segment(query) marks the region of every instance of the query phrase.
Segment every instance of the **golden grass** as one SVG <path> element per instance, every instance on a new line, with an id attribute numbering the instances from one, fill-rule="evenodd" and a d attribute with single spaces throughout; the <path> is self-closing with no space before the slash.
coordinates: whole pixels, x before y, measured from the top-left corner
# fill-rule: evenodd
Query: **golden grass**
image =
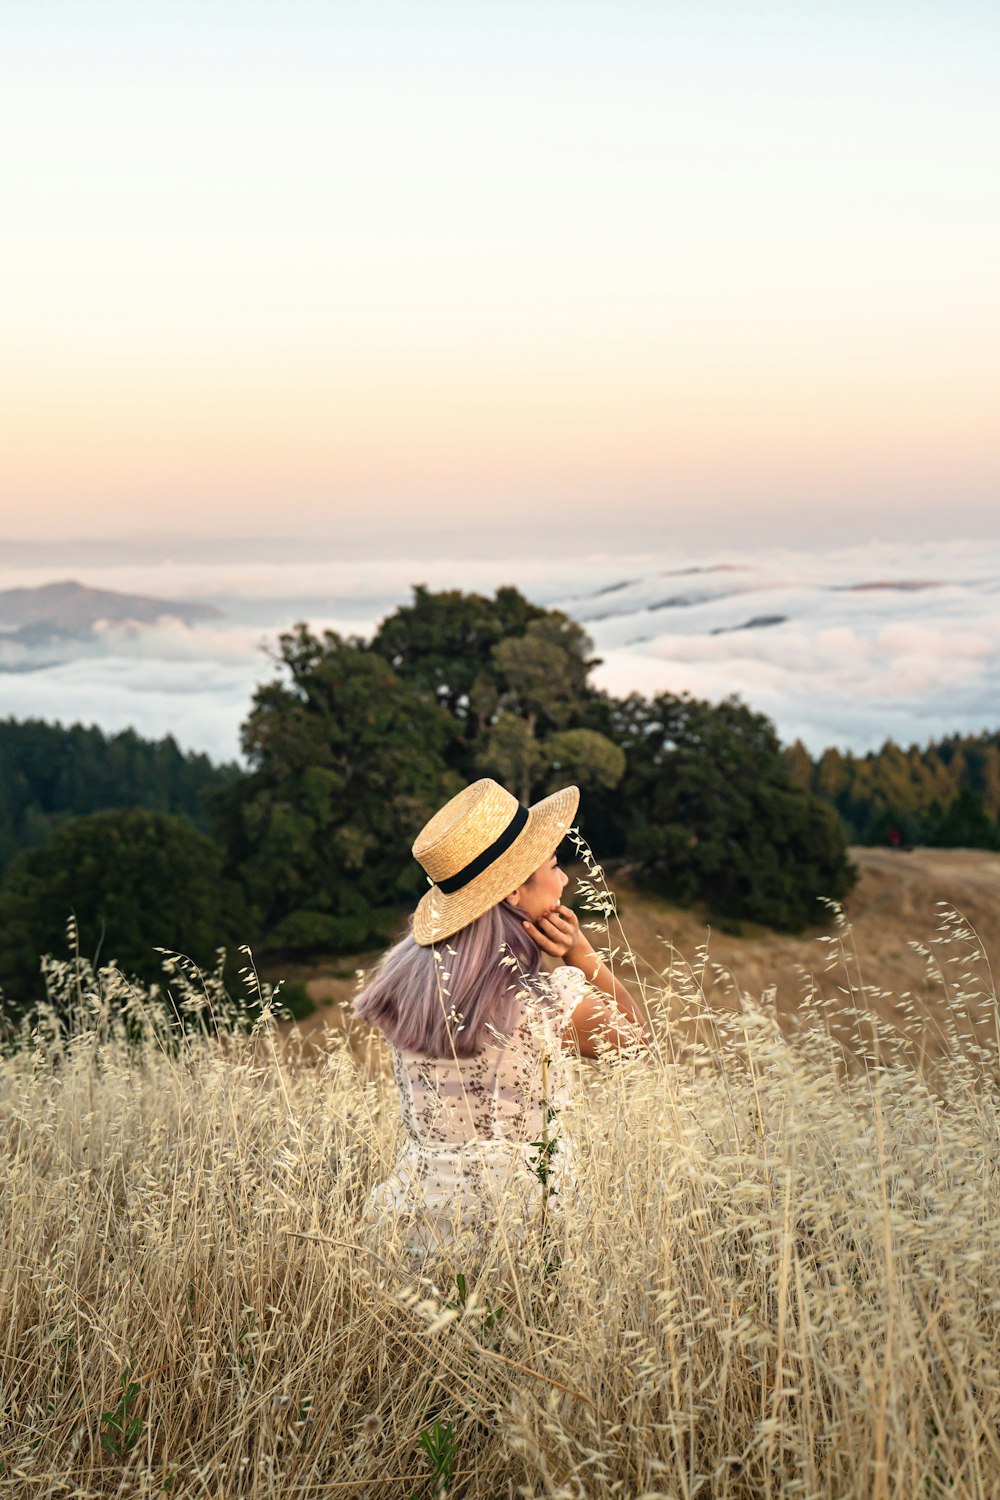
<path id="1" fill-rule="evenodd" d="M 845 927 L 827 947 L 843 974 L 839 1000 L 811 996 L 792 1025 L 767 996 L 708 1012 L 698 971 L 665 954 L 661 983 L 643 985 L 658 1037 L 651 1051 L 573 1066 L 578 1088 L 557 1122 L 580 1162 L 575 1191 L 522 1225 L 507 1211 L 474 1239 L 413 1266 L 400 1234 L 358 1218 L 367 1190 L 391 1165 L 398 1142 L 398 1101 L 380 1068 L 361 1069 L 344 1035 L 328 1033 L 317 1066 L 300 1068 L 279 1049 L 269 992 L 253 1035 L 237 1028 L 217 979 L 174 964 L 171 989 L 194 1022 L 185 1035 L 165 1024 L 161 1003 L 77 959 L 48 965 L 54 1014 L 0 1061 L 0 1493 L 21 1496 L 461 1496 L 984 1497 L 1000 1493 L 1000 1186 L 998 1171 L 996 998 L 974 935 L 950 918 L 935 952 L 945 978 L 933 1049 L 920 1047 L 923 1018 L 904 1006 L 891 1021 L 857 983 Z"/>

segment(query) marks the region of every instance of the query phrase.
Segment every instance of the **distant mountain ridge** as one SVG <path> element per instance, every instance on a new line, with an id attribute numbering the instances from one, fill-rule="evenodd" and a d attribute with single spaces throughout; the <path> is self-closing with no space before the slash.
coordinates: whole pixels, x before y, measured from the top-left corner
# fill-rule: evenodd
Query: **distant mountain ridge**
<path id="1" fill-rule="evenodd" d="M 100 640 L 95 627 L 103 622 L 119 625 L 155 625 L 158 619 L 177 619 L 188 626 L 200 621 L 222 618 L 222 612 L 211 604 L 180 603 L 170 598 L 151 598 L 144 594 L 120 594 L 109 588 L 90 588 L 72 578 L 56 583 L 44 583 L 37 588 L 0 588 L 0 649 L 0 669 L 4 672 L 27 672 L 58 663 L 58 654 L 43 661 L 36 652 L 95 645 Z"/>
<path id="2" fill-rule="evenodd" d="M 92 639 L 95 625 L 103 621 L 125 624 L 154 624 L 162 618 L 179 620 L 187 624 L 221 618 L 221 611 L 210 605 L 173 601 L 86 587 L 74 580 L 64 580 L 36 587 L 20 587 L 0 591 L 0 637 L 28 649 L 56 645 L 62 642 Z"/>

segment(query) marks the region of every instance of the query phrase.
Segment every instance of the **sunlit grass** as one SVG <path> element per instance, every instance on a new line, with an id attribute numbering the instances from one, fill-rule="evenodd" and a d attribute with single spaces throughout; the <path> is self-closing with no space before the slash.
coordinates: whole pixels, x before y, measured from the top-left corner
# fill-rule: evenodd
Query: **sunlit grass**
<path id="1" fill-rule="evenodd" d="M 577 1091 L 556 1122 L 577 1154 L 576 1185 L 528 1223 L 504 1210 L 464 1243 L 413 1265 L 402 1225 L 388 1231 L 359 1217 L 368 1190 L 394 1162 L 399 1130 L 395 1086 L 376 1063 L 363 1068 L 345 1035 L 331 1032 L 315 1066 L 277 1050 L 272 996 L 247 972 L 257 1018 L 249 1032 L 215 976 L 198 977 L 178 960 L 168 978 L 178 1012 L 78 958 L 48 964 L 49 1008 L 0 1061 L 0 1494 L 69 1496 L 779 1496 L 989 1496 L 1000 1489 L 1000 1247 L 995 992 L 974 935 L 952 916 L 926 952 L 941 973 L 936 1010 L 868 995 L 851 959 L 849 929 L 841 918 L 827 946 L 838 999 L 806 995 L 792 1035 L 765 997 L 733 993 L 730 1010 L 708 1011 L 695 966 L 665 951 L 663 976 L 635 974 L 611 905 L 594 912 L 626 980 L 641 984 L 657 1030 L 655 1047 L 596 1064 L 574 1063 Z"/>

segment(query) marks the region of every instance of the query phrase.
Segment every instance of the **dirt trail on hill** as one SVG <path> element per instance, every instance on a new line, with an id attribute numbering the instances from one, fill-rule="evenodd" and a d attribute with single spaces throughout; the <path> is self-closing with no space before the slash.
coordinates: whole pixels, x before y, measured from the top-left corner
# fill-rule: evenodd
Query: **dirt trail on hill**
<path id="1" fill-rule="evenodd" d="M 754 998 L 775 987 L 778 1011 L 787 1015 L 799 1008 L 811 983 L 821 995 L 834 997 L 856 991 L 859 982 L 884 993 L 873 1004 L 886 1015 L 896 1013 L 899 997 L 915 996 L 925 1005 L 940 1004 L 941 982 L 928 977 L 927 959 L 909 946 L 914 942 L 932 950 L 951 980 L 965 968 L 943 962 L 972 947 L 971 943 L 941 946 L 942 902 L 957 910 L 978 934 L 987 958 L 1000 957 L 1000 856 L 982 851 L 922 849 L 905 852 L 855 847 L 850 853 L 859 870 L 859 881 L 844 904 L 850 931 L 844 946 L 852 956 L 849 971 L 840 960 L 841 948 L 834 922 L 797 937 L 747 927 L 739 936 L 709 925 L 704 916 L 640 894 L 625 882 L 613 882 L 622 931 L 613 930 L 611 942 L 620 945 L 623 935 L 634 954 L 641 987 L 651 993 L 694 970 L 713 1009 L 738 1009 L 741 995 Z M 353 970 L 373 962 L 375 954 L 337 961 L 335 972 L 312 971 L 307 989 L 320 1008 L 296 1027 L 308 1055 L 327 1027 L 348 1031 L 354 1046 L 361 1042 L 347 1020 L 356 985 Z M 626 960 L 620 958 L 622 977 L 633 987 L 636 978 Z M 288 1022 L 281 1028 L 288 1036 L 296 1029 Z"/>

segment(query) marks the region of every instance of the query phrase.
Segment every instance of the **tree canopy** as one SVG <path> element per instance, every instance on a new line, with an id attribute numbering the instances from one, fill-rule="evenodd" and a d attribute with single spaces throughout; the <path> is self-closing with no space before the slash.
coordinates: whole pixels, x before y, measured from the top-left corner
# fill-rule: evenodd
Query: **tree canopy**
<path id="1" fill-rule="evenodd" d="M 704 903 L 717 915 L 794 930 L 823 920 L 820 898 L 840 899 L 852 886 L 856 874 L 849 861 L 842 827 L 832 810 L 793 783 L 782 758 L 781 747 L 770 721 L 733 698 L 716 705 L 684 696 L 661 694 L 649 701 L 635 694 L 615 705 L 615 716 L 628 767 L 620 789 L 621 847 L 647 885 L 680 904 Z"/>
<path id="2" fill-rule="evenodd" d="M 457 731 L 450 745 L 449 762 L 467 781 L 485 773 L 505 782 L 524 802 L 532 801 L 559 771 L 561 754 L 583 780 L 608 781 L 619 762 L 612 746 L 593 739 L 549 742 L 557 732 L 581 727 L 590 693 L 588 674 L 597 663 L 584 628 L 563 613 L 533 605 L 514 587 L 500 587 L 493 598 L 451 590 L 434 592 L 419 584 L 410 605 L 401 606 L 380 625 L 371 647 L 385 656 L 400 677 L 424 689 L 448 715 Z"/>
<path id="3" fill-rule="evenodd" d="M 19 1007 L 44 997 L 40 969 L 41 954 L 67 958 L 67 920 L 75 913 L 81 953 L 100 965 L 115 960 L 122 972 L 147 984 L 164 981 L 157 946 L 184 953 L 206 971 L 214 967 L 217 948 L 227 947 L 227 976 L 235 984 L 239 966 L 237 948 L 248 939 L 247 917 L 240 887 L 224 878 L 222 850 L 186 819 L 135 808 L 94 813 L 60 823 L 44 847 L 20 852 L 12 861 L 0 888 L 0 983 L 8 1003 Z"/>
<path id="4" fill-rule="evenodd" d="M 522 636 L 530 623 L 544 618 L 547 611 L 530 603 L 515 587 L 501 587 L 493 598 L 457 590 L 432 592 L 424 585 L 415 586 L 412 604 L 400 606 L 381 623 L 372 640 L 372 648 L 387 659 L 400 678 L 425 689 L 451 717 L 463 725 L 469 740 L 482 730 L 484 712 L 489 713 L 489 694 L 483 704 L 477 699 L 475 687 L 487 688 L 496 676 L 491 653 L 503 640 Z"/>
<path id="5" fill-rule="evenodd" d="M 259 928 L 274 947 L 290 951 L 360 947 L 384 936 L 384 924 L 425 889 L 425 879 L 408 853 L 411 840 L 440 804 L 461 787 L 462 779 L 445 760 L 454 733 L 448 714 L 420 687 L 401 678 L 383 656 L 359 640 L 347 640 L 330 630 L 319 639 L 303 624 L 280 636 L 280 661 L 291 677 L 258 687 L 241 735 L 250 773 L 209 799 L 218 835 L 228 851 L 228 871 L 242 882 Z"/>

